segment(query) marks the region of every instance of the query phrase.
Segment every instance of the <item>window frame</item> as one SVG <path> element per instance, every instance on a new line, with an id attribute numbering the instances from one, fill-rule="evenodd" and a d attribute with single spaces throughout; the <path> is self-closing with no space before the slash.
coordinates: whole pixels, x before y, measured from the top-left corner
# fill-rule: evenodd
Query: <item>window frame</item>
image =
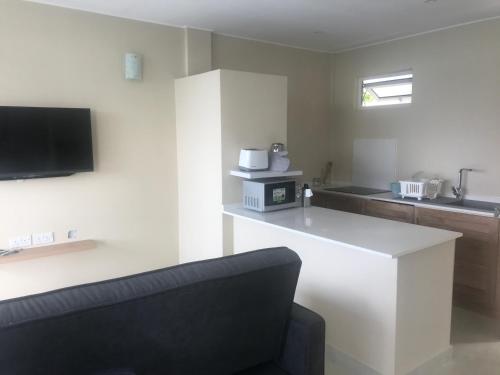
<path id="1" fill-rule="evenodd" d="M 415 74 L 412 68 L 402 70 L 384 74 L 372 75 L 366 75 L 361 77 L 357 80 L 356 89 L 356 108 L 363 110 L 368 110 L 386 108 L 403 108 L 412 105 L 414 102 L 414 94 L 413 90 L 415 77 Z M 382 79 L 402 75 L 412 74 L 411 82 L 412 84 L 412 88 L 411 103 L 401 103 L 386 105 L 364 106 L 362 101 L 363 95 L 364 84 L 362 83 L 366 80 L 377 79 Z"/>

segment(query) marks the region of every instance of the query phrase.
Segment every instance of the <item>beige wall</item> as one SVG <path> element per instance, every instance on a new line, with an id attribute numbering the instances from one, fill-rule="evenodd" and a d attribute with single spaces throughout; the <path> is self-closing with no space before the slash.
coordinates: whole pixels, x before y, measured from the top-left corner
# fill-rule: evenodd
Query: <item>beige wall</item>
<path id="1" fill-rule="evenodd" d="M 478 23 L 336 55 L 332 67 L 334 74 L 334 103 L 330 148 L 331 156 L 334 162 L 334 179 L 348 182 L 351 177 L 352 143 L 354 138 L 396 138 L 399 142 L 399 175 L 404 178 L 421 171 L 440 175 L 455 182 L 457 170 L 461 167 L 471 167 L 481 170 L 470 174 L 467 185 L 472 196 L 500 196 L 500 170 L 497 165 L 500 158 L 500 96 L 499 92 L 500 76 L 500 20 Z M 361 77 L 399 71 L 412 68 L 414 72 L 414 103 L 410 106 L 359 110 L 355 104 L 356 81 Z"/>
<path id="2" fill-rule="evenodd" d="M 213 68 L 230 69 L 287 76 L 288 80 L 288 147 L 293 165 L 298 169 L 304 170 L 306 180 L 319 175 L 321 169 L 328 160 L 329 156 L 328 140 L 329 132 L 329 112 L 330 78 L 329 55 L 327 54 L 286 47 L 265 43 L 234 38 L 215 34 L 212 40 L 212 56 Z"/>
<path id="3" fill-rule="evenodd" d="M 0 283 L 9 287 L 0 289 L 0 298 L 159 267 L 177 262 L 177 209 L 174 78 L 184 75 L 183 29 L 174 28 L 125 20 L 13 0 L 1 0 L 0 12 L 0 105 L 65 106 L 90 107 L 93 113 L 96 171 L 65 178 L 32 180 L 22 182 L 0 182 L 0 248 L 6 246 L 10 237 L 34 232 L 55 231 L 56 242 L 64 241 L 68 229 L 77 229 L 80 237 L 99 240 L 101 244 L 98 250 L 0 266 Z M 138 52 L 144 55 L 144 80 L 140 82 L 126 82 L 121 71 L 124 52 Z"/>
<path id="4" fill-rule="evenodd" d="M 5 247 L 11 237 L 33 232 L 54 231 L 58 242 L 64 241 L 68 229 L 78 229 L 80 238 L 95 238 L 100 244 L 99 250 L 14 264 L 0 267 L 0 281 L 17 287 L 1 289 L 0 298 L 155 268 L 177 262 L 177 194 L 174 79 L 184 75 L 186 64 L 185 33 L 183 29 L 143 23 L 13 0 L 2 0 L 0 7 L 0 105 L 78 106 L 92 108 L 95 142 L 96 172 L 64 178 L 0 183 L 0 248 Z M 350 181 L 352 142 L 355 137 L 395 138 L 399 140 L 399 171 L 402 178 L 421 170 L 454 180 L 457 168 L 468 166 L 482 170 L 470 175 L 468 186 L 473 195 L 500 196 L 500 172 L 497 167 L 500 111 L 498 89 L 500 81 L 500 21 L 489 21 L 335 55 L 320 53 L 217 35 L 212 38 L 212 67 L 288 76 L 288 146 L 295 166 L 305 170 L 305 179 L 319 175 L 321 168 L 330 157 L 334 162 L 334 179 Z M 358 77 L 414 68 L 414 104 L 409 107 L 359 110 L 355 106 L 355 90 Z M 144 81 L 128 82 L 123 79 L 122 60 L 124 52 L 138 52 L 144 55 Z M 204 34 L 203 67 L 209 64 L 208 36 Z"/>
<path id="5" fill-rule="evenodd" d="M 253 147 L 263 149 L 270 146 L 274 142 L 286 143 L 287 137 L 287 78 L 279 75 L 259 74 L 226 70 L 221 70 L 222 156 L 222 204 L 228 204 L 241 202 L 242 196 L 242 179 L 229 175 L 228 171 L 237 167 L 241 148 Z"/>
<path id="6" fill-rule="evenodd" d="M 185 28 L 184 33 L 185 59 L 185 75 L 188 76 L 203 73 L 211 70 L 212 62 L 212 34 L 210 31 Z"/>
<path id="7" fill-rule="evenodd" d="M 210 39 L 207 33 L 197 33 L 196 43 L 204 45 L 201 58 L 189 52 L 189 30 L 144 23 L 14 0 L 2 0 L 0 15 L 0 42 L 1 48 L 0 105 L 63 106 L 90 107 L 93 113 L 96 171 L 66 178 L 31 180 L 23 182 L 0 182 L 0 248 L 7 246 L 10 237 L 31 233 L 55 231 L 56 242 L 65 242 L 68 229 L 77 229 L 80 239 L 92 238 L 100 242 L 97 250 L 30 261 L 4 266 L 0 269 L 0 282 L 15 286 L 1 290 L 0 299 L 137 272 L 175 263 L 178 259 L 178 241 L 176 151 L 174 94 L 174 79 L 183 76 L 187 65 L 210 67 L 210 47 L 214 48 L 214 68 L 224 67 L 238 70 L 285 75 L 289 77 L 288 106 L 288 144 L 297 167 L 305 169 L 307 178 L 318 174 L 328 155 L 329 85 L 329 55 L 267 44 L 216 36 L 211 46 L 206 44 Z M 124 52 L 140 52 L 144 58 L 144 81 L 128 82 L 123 79 L 122 62 Z"/>

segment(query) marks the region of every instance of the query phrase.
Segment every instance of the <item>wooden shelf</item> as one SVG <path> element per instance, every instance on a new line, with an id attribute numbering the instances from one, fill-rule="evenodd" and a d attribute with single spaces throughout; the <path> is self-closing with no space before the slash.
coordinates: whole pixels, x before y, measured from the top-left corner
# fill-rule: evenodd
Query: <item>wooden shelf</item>
<path id="1" fill-rule="evenodd" d="M 252 172 L 237 170 L 231 170 L 230 175 L 247 179 L 275 178 L 281 177 L 300 176 L 304 173 L 298 170 L 286 171 L 287 172 L 264 171 L 258 171 Z"/>
<path id="2" fill-rule="evenodd" d="M 97 242 L 93 240 L 82 240 L 80 241 L 76 241 L 57 244 L 45 246 L 33 247 L 25 249 L 15 254 L 0 257 L 0 264 L 3 264 L 28 260 L 44 257 L 89 250 L 97 248 Z"/>

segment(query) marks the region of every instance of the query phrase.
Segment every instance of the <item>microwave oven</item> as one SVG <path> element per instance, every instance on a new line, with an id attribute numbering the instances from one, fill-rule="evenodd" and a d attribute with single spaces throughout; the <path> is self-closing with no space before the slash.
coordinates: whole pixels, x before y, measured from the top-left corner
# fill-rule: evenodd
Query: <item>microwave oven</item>
<path id="1" fill-rule="evenodd" d="M 266 212 L 289 208 L 300 206 L 300 197 L 297 197 L 296 181 L 288 179 L 277 179 L 273 180 L 243 180 L 243 206 L 245 208 L 261 212 Z"/>

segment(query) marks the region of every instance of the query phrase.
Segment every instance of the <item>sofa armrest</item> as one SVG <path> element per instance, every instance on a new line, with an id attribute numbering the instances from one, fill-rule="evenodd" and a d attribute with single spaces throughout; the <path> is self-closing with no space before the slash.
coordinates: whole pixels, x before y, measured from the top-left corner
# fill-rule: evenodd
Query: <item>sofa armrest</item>
<path id="1" fill-rule="evenodd" d="M 294 303 L 292 309 L 286 333 L 284 345 L 281 356 L 278 362 L 279 366 L 292 375 L 324 375 L 325 335 L 325 321 L 321 316 L 314 312 L 299 305 Z"/>

